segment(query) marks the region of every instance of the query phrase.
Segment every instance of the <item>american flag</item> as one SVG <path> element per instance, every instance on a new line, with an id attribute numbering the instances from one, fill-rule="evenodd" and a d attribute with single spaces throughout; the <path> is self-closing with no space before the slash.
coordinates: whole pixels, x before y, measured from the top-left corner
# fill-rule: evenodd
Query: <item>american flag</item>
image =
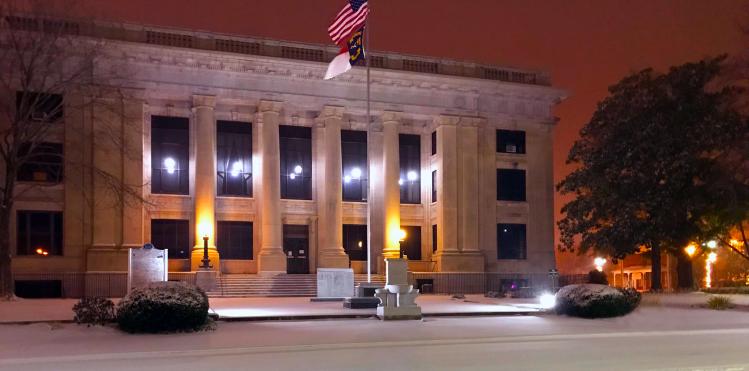
<path id="1" fill-rule="evenodd" d="M 369 12 L 367 0 L 348 0 L 346 4 L 336 17 L 328 29 L 329 34 L 334 43 L 339 45 L 343 41 L 348 40 L 354 31 L 359 29 L 364 23 Z"/>

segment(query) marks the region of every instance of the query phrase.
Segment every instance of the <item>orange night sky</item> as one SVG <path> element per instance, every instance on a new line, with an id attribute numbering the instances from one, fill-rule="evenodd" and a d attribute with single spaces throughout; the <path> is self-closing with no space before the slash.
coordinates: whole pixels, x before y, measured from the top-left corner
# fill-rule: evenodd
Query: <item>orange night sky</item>
<path id="1" fill-rule="evenodd" d="M 651 66 L 658 69 L 722 53 L 736 53 L 747 46 L 740 28 L 749 19 L 749 1 L 715 0 L 640 0 L 626 1 L 604 0 L 370 0 L 371 49 L 441 57 L 520 67 L 540 68 L 551 73 L 553 84 L 568 91 L 570 96 L 555 112 L 561 119 L 555 130 L 554 156 L 555 180 L 560 180 L 569 169 L 564 164 L 567 152 L 599 100 L 606 95 L 608 87 L 629 72 Z M 330 43 L 326 31 L 329 22 L 343 4 L 344 0 L 84 0 L 82 9 L 87 15 L 105 19 L 315 43 Z M 560 268 L 565 271 L 575 259 L 560 259 Z M 578 268 L 585 272 L 593 267 L 586 258 Z M 556 209 L 561 207 L 563 200 L 557 194 Z"/>

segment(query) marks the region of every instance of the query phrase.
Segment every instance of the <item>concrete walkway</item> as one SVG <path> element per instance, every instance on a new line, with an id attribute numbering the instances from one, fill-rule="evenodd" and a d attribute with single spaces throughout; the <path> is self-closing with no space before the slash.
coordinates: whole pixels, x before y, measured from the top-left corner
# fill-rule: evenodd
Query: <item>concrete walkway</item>
<path id="1" fill-rule="evenodd" d="M 345 309 L 340 302 L 311 302 L 309 298 L 275 297 L 273 298 L 210 298 L 211 310 L 224 320 L 285 320 L 355 318 L 367 318 L 375 315 L 376 309 Z M 533 299 L 500 299 L 488 298 L 478 295 L 469 295 L 464 299 L 454 299 L 445 295 L 424 295 L 417 300 L 425 316 L 490 315 L 518 315 L 534 313 L 538 311 L 537 301 Z M 72 308 L 78 299 L 19 299 L 11 302 L 0 302 L 0 323 L 19 323 L 65 321 L 72 321 L 73 315 Z"/>

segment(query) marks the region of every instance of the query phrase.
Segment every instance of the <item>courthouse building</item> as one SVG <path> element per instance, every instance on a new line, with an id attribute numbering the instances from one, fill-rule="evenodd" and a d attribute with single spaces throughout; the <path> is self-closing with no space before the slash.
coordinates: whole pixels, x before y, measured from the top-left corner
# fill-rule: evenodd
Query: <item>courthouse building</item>
<path id="1" fill-rule="evenodd" d="M 328 63 L 338 52 L 336 47 L 133 25 L 73 24 L 71 29 L 82 36 L 97 35 L 106 39 L 96 70 L 117 69 L 126 73 L 114 83 L 124 92 L 121 118 L 103 119 L 108 113 L 67 110 L 59 119 L 63 123 L 50 139 L 49 148 L 59 152 L 66 161 L 27 165 L 18 177 L 22 187 L 46 181 L 47 187 L 33 187 L 16 202 L 12 231 L 13 268 L 17 278 L 77 274 L 90 278 L 125 274 L 128 264 L 128 250 L 149 243 L 168 251 L 170 273 L 196 271 L 203 256 L 203 237 L 208 237 L 211 265 L 223 274 L 314 273 L 320 267 L 351 267 L 358 273 L 366 272 L 367 245 L 371 246 L 373 272 L 382 273 L 382 258 L 406 255 L 412 272 L 492 272 L 544 274 L 555 267 L 552 150 L 553 108 L 564 96 L 542 72 L 391 53 L 371 52 L 371 120 L 367 121 L 366 69 L 358 67 L 328 82 L 322 79 Z M 127 185 L 138 185 L 139 199 L 122 202 L 85 169 L 65 169 L 65 162 L 76 160 L 108 172 Z M 109 145 L 114 132 L 125 148 Z M 63 97 L 67 106 L 84 97 Z"/>

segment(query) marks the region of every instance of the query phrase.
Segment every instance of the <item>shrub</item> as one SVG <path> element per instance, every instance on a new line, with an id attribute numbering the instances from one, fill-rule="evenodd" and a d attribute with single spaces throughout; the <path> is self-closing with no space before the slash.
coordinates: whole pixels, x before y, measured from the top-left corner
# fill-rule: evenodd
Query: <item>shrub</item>
<path id="1" fill-rule="evenodd" d="M 556 305 L 555 309 L 558 314 L 564 314 L 577 317 L 588 318 L 600 318 L 621 316 L 632 312 L 639 304 L 641 300 L 641 295 L 636 291 L 632 289 L 619 289 L 597 284 L 580 284 L 562 287 L 556 295 Z"/>
<path id="2" fill-rule="evenodd" d="M 595 284 L 608 285 L 608 281 L 607 277 L 605 273 L 597 270 L 591 270 L 588 274 L 588 279 L 587 283 L 591 284 Z"/>
<path id="3" fill-rule="evenodd" d="M 115 307 L 113 302 L 107 298 L 99 297 L 84 297 L 72 307 L 75 314 L 74 319 L 75 322 L 80 324 L 95 325 L 103 325 L 113 321 L 115 318 Z"/>
<path id="4" fill-rule="evenodd" d="M 117 306 L 117 321 L 120 328 L 126 332 L 137 333 L 152 333 L 194 331 L 202 328 L 207 324 L 209 304 L 205 292 L 198 287 L 181 282 L 159 282 L 144 288 L 133 289 Z"/>
<path id="5" fill-rule="evenodd" d="M 711 296 L 707 301 L 708 308 L 715 310 L 723 310 L 731 308 L 733 306 L 730 298 L 725 296 Z"/>

